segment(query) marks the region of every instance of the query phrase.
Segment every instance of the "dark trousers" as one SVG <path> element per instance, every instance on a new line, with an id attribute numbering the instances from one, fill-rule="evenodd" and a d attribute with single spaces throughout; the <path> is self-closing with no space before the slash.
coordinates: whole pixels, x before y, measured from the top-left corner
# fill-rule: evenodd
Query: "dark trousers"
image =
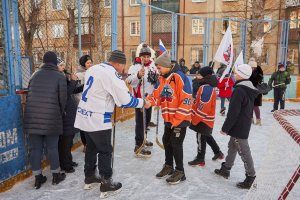
<path id="1" fill-rule="evenodd" d="M 220 149 L 218 145 L 212 135 L 207 135 L 199 133 L 196 134 L 197 139 L 198 149 L 198 153 L 197 157 L 200 159 L 205 159 L 206 147 L 206 142 L 211 147 L 215 155 L 216 154 L 220 152 Z"/>
<path id="2" fill-rule="evenodd" d="M 184 171 L 183 162 L 183 143 L 186 133 L 186 127 L 184 128 L 178 128 L 172 129 L 169 127 L 165 126 L 164 134 L 162 139 L 165 149 L 165 164 L 171 166 L 173 166 L 173 158 L 174 158 L 176 165 L 176 169 L 181 170 L 179 171 Z"/>
<path id="3" fill-rule="evenodd" d="M 68 169 L 72 168 L 72 162 L 73 162 L 72 158 L 71 149 L 73 145 L 73 141 L 74 135 L 61 135 L 59 138 L 58 144 L 59 156 L 60 165 L 61 169 Z"/>
<path id="4" fill-rule="evenodd" d="M 111 178 L 112 174 L 112 168 L 111 164 L 112 156 L 112 150 L 111 137 L 112 129 L 107 129 L 109 130 L 105 130 L 93 132 L 86 132 L 85 137 L 86 135 L 86 143 L 87 141 L 85 156 L 85 162 L 84 169 L 85 177 L 89 177 L 93 175 L 94 175 L 96 167 L 97 157 L 97 153 L 98 155 L 98 168 L 100 176 L 106 179 Z"/>
<path id="5" fill-rule="evenodd" d="M 135 119 L 136 123 L 135 128 L 135 137 L 136 145 L 140 146 L 143 142 L 144 138 L 144 129 L 143 114 L 142 110 L 140 108 L 136 108 L 135 111 Z M 146 109 L 146 126 L 147 128 L 151 120 L 152 108 L 151 106 L 150 108 Z"/>
<path id="6" fill-rule="evenodd" d="M 80 130 L 80 134 L 81 140 L 83 145 L 86 146 L 86 142 L 85 133 L 84 131 Z"/>
<path id="7" fill-rule="evenodd" d="M 286 90 L 282 88 L 274 88 L 274 107 L 273 105 L 274 110 L 278 110 L 278 107 L 280 101 L 280 109 L 284 109 L 285 107 L 285 92 Z"/>
<path id="8" fill-rule="evenodd" d="M 47 151 L 47 158 L 49 159 L 50 163 L 50 169 L 52 173 L 56 173 L 60 171 L 59 165 L 58 144 L 59 135 L 35 135 L 31 134 L 30 136 L 29 134 L 30 155 L 30 160 L 31 166 L 33 173 L 33 175 L 38 175 L 42 173 L 41 163 L 43 154 L 44 144 L 45 143 L 46 143 Z"/>

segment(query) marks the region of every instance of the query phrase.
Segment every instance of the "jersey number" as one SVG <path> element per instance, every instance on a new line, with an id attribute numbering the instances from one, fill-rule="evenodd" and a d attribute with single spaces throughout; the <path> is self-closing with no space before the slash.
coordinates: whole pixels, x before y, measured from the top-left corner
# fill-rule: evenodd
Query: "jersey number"
<path id="1" fill-rule="evenodd" d="M 94 79 L 93 76 L 90 76 L 86 84 L 88 86 L 86 90 L 83 92 L 82 96 L 82 100 L 85 102 L 87 102 L 87 97 L 86 96 L 93 83 Z"/>

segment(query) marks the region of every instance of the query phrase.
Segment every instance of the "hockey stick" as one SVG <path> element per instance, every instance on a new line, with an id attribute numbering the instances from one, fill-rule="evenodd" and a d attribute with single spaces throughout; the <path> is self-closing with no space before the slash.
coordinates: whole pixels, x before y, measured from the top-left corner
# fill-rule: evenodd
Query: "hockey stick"
<path id="1" fill-rule="evenodd" d="M 143 114 L 143 123 L 144 139 L 142 145 L 135 151 L 135 155 L 138 156 L 143 149 L 146 143 L 146 130 L 147 132 L 146 127 L 146 110 L 143 106 L 142 110 Z M 143 94 L 143 98 L 145 98 L 145 85 L 144 76 L 142 76 L 142 84 Z M 144 68 L 144 63 L 142 59 L 142 67 L 144 70 L 145 66 Z"/>
<path id="2" fill-rule="evenodd" d="M 164 145 L 159 142 L 158 135 L 159 120 L 159 106 L 157 109 L 157 119 L 156 134 L 156 143 L 160 148 L 164 150 Z"/>
<path id="3" fill-rule="evenodd" d="M 283 83 L 274 85 L 274 82 L 272 85 L 273 88 L 281 85 L 286 85 L 286 83 Z M 299 82 L 300 80 L 296 80 L 298 81 L 292 81 L 289 83 Z"/>
<path id="4" fill-rule="evenodd" d="M 115 143 L 115 134 L 116 120 L 116 104 L 114 108 L 114 112 L 113 127 L 113 144 L 112 159 L 112 168 L 113 170 L 114 162 L 114 157 Z"/>

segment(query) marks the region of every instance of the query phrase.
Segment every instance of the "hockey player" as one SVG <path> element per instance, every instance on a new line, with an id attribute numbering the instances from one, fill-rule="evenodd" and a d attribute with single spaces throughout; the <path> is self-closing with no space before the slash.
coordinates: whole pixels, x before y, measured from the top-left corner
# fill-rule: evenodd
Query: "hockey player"
<path id="1" fill-rule="evenodd" d="M 155 176 L 158 178 L 162 178 L 168 175 L 172 175 L 165 180 L 171 184 L 176 184 L 182 181 L 186 180 L 183 164 L 183 143 L 186 133 L 186 128 L 190 125 L 191 115 L 191 99 L 192 97 L 190 84 L 188 79 L 177 65 L 172 66 L 170 56 L 166 50 L 163 54 L 158 57 L 155 63 L 160 73 L 159 81 L 157 82 L 153 94 L 147 98 L 151 101 L 152 106 L 156 105 L 161 106 L 162 114 L 164 120 L 165 126 L 163 138 L 163 142 L 165 149 L 165 163 L 162 170 Z M 174 172 L 173 165 L 173 159 L 175 159 L 176 167 Z"/>
<path id="2" fill-rule="evenodd" d="M 237 153 L 240 155 L 245 167 L 246 173 L 246 179 L 242 182 L 237 183 L 237 187 L 242 188 L 249 189 L 251 186 L 255 178 L 255 172 L 253 160 L 251 154 L 250 148 L 248 143 L 248 139 L 251 126 L 251 120 L 253 112 L 254 102 L 255 98 L 258 96 L 259 92 L 253 85 L 249 79 L 252 73 L 251 65 L 243 64 L 236 67 L 235 72 L 235 76 L 236 82 L 234 87 L 235 89 L 232 95 L 226 119 L 221 130 L 221 134 L 227 135 L 231 136 L 228 145 L 228 154 L 225 159 L 225 162 L 223 162 L 220 169 L 216 169 L 215 173 L 227 179 L 230 175 L 230 171 L 234 163 Z"/>
<path id="3" fill-rule="evenodd" d="M 195 100 L 192 106 L 193 110 L 192 111 L 192 120 L 190 128 L 196 132 L 197 141 L 198 147 L 198 153 L 193 161 L 188 162 L 189 165 L 194 166 L 198 165 L 203 167 L 205 164 L 206 142 L 210 145 L 215 155 L 212 159 L 215 160 L 224 158 L 224 156 L 215 140 L 212 135 L 212 132 L 214 124 L 216 104 L 216 88 L 218 84 L 218 81 L 215 75 L 213 75 L 213 70 L 209 67 L 204 67 L 200 69 L 198 77 L 200 86 Z"/>
<path id="4" fill-rule="evenodd" d="M 129 76 L 128 75 L 127 81 L 132 87 L 134 97 L 139 98 L 153 94 L 154 86 L 158 78 L 158 72 L 154 63 L 150 60 L 151 56 L 151 52 L 149 47 L 144 43 L 140 51 L 139 56 L 136 60 L 135 64 L 130 67 L 128 72 Z M 136 120 L 135 129 L 135 144 L 134 153 L 138 150 L 143 143 L 144 139 L 144 130 L 143 113 L 141 109 L 137 108 L 135 110 L 135 122 Z M 148 127 L 151 120 L 152 108 L 153 107 L 149 107 L 151 108 L 145 109 L 146 113 L 146 128 Z M 151 157 L 151 151 L 147 148 L 143 148 L 139 154 L 143 157 Z M 152 147 L 153 143 L 149 141 L 146 141 L 145 147 Z M 142 84 L 144 84 L 145 92 L 143 89 Z"/>
<path id="5" fill-rule="evenodd" d="M 118 182 L 113 182 L 112 177 L 112 169 L 111 165 L 112 157 L 112 148 L 111 139 L 112 127 L 111 118 L 115 104 L 124 108 L 149 108 L 151 104 L 140 98 L 136 98 L 131 95 L 127 87 L 120 74 L 123 72 L 126 62 L 126 58 L 124 53 L 118 50 L 112 52 L 108 62 L 99 64 L 91 67 L 90 69 L 86 71 L 85 80 L 86 80 L 83 93 L 77 111 L 75 127 L 86 132 L 87 147 L 85 154 L 85 164 L 84 168 L 85 176 L 85 182 L 91 183 L 90 179 L 94 179 L 95 173 L 95 164 L 97 159 L 94 155 L 98 152 L 98 168 L 101 179 L 100 194 L 100 198 L 104 198 L 113 193 L 119 191 L 122 186 L 122 184 Z"/>

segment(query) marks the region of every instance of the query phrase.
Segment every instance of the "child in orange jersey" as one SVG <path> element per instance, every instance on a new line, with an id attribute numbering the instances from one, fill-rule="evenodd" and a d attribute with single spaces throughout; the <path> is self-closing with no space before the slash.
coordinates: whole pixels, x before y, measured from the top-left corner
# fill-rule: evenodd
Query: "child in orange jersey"
<path id="1" fill-rule="evenodd" d="M 194 166 L 198 165 L 203 167 L 205 164 L 206 142 L 210 145 L 215 155 L 212 159 L 215 160 L 224 158 L 224 156 L 220 149 L 218 145 L 212 136 L 212 132 L 214 124 L 216 104 L 216 88 L 218 84 L 218 81 L 215 75 L 213 75 L 213 70 L 209 67 L 204 67 L 200 69 L 198 80 L 200 85 L 198 90 L 196 98 L 192 107 L 192 123 L 190 128 L 198 133 L 196 135 L 197 137 L 198 151 L 197 155 L 193 161 L 188 162 L 189 165 Z"/>
<path id="2" fill-rule="evenodd" d="M 163 142 L 165 149 L 165 163 L 162 170 L 155 176 L 158 178 L 162 178 L 169 175 L 172 175 L 165 180 L 170 184 L 176 184 L 186 179 L 183 164 L 183 143 L 186 133 L 186 128 L 190 125 L 191 115 L 191 103 L 192 99 L 191 88 L 188 78 L 184 74 L 177 65 L 173 66 L 171 64 L 171 60 L 169 55 L 166 50 L 162 55 L 158 57 L 155 63 L 160 73 L 159 80 L 156 85 L 153 94 L 147 98 L 151 102 L 152 106 L 161 106 L 162 114 L 164 120 L 165 126 L 163 138 Z M 175 161 L 176 165 L 175 172 L 173 166 L 173 158 Z"/>

